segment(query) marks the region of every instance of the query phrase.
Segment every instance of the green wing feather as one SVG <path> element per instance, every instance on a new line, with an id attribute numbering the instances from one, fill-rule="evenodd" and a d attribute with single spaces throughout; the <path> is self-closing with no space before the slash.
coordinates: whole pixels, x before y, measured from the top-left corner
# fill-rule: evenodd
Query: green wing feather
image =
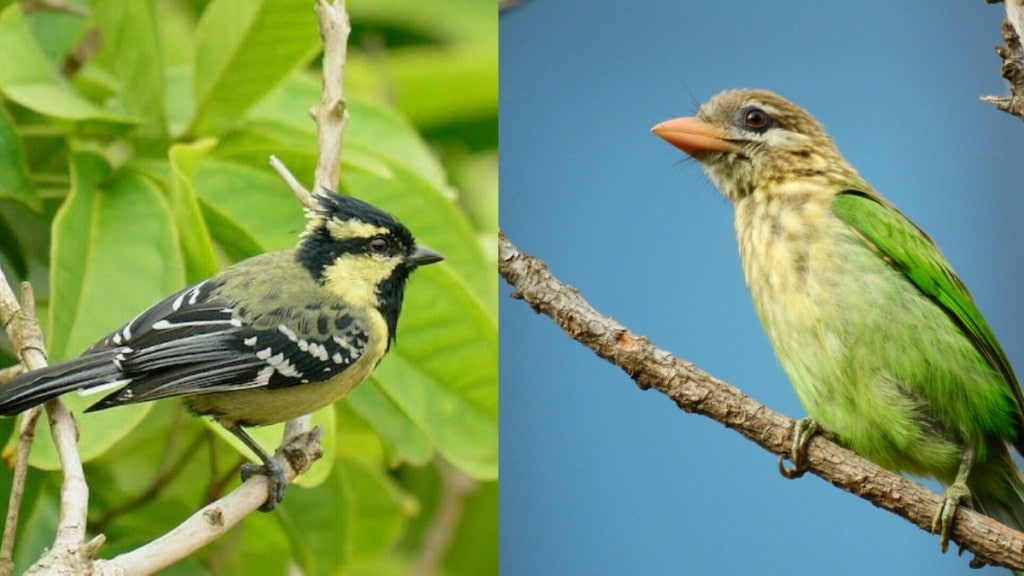
<path id="1" fill-rule="evenodd" d="M 1002 375 L 1006 385 L 1010 387 L 1016 399 L 1019 413 L 1024 415 L 1024 396 L 1014 373 L 998 341 L 978 309 L 967 289 L 931 239 L 895 207 L 872 192 L 848 190 L 838 194 L 833 203 L 833 212 L 854 230 L 883 258 L 903 274 L 927 296 L 945 310 L 971 340 L 976 348 L 996 371 Z"/>

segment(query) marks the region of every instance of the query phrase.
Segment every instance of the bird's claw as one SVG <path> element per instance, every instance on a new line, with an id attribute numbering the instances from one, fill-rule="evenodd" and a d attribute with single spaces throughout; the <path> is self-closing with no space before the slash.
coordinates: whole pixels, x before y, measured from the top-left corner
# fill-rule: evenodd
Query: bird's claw
<path id="1" fill-rule="evenodd" d="M 971 509 L 971 492 L 965 483 L 957 481 L 946 489 L 942 503 L 937 509 L 932 519 L 931 531 L 940 535 L 940 548 L 943 553 L 948 550 L 948 545 L 956 511 L 958 506 L 964 505 Z"/>
<path id="2" fill-rule="evenodd" d="M 260 508 L 261 511 L 266 512 L 274 510 L 278 504 L 283 500 L 286 486 L 283 468 L 279 462 L 275 459 L 271 458 L 263 464 L 247 463 L 243 464 L 241 468 L 241 479 L 243 483 L 256 473 L 268 477 L 269 483 L 268 498 Z"/>
<path id="3" fill-rule="evenodd" d="M 806 451 L 810 440 L 822 430 L 817 421 L 810 417 L 806 417 L 796 421 L 793 436 L 793 442 L 789 459 L 793 463 L 793 467 L 787 467 L 785 463 L 786 456 L 780 456 L 778 466 L 780 474 L 788 479 L 795 479 L 800 477 L 806 472 Z"/>

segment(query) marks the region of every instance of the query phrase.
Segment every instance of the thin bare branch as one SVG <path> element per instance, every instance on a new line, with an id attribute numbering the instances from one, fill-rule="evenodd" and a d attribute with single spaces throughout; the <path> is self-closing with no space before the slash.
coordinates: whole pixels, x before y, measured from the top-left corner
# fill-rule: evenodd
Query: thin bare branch
<path id="1" fill-rule="evenodd" d="M 94 573 L 99 575 L 150 574 L 167 567 L 220 537 L 244 518 L 258 509 L 266 501 L 270 479 L 262 475 L 254 475 L 236 489 L 222 498 L 204 507 L 167 534 L 141 547 L 109 560 L 97 560 L 94 565 Z M 320 443 L 322 432 L 318 427 L 293 439 L 280 448 L 276 457 L 283 464 L 286 481 L 291 482 L 297 475 L 306 471 L 322 454 Z"/>
<path id="2" fill-rule="evenodd" d="M 0 369 L 0 388 L 8 384 L 25 371 L 24 367 L 20 364 L 16 364 L 2 369 Z"/>
<path id="3" fill-rule="evenodd" d="M 318 0 L 315 7 L 324 48 L 322 67 L 322 86 L 320 102 L 311 112 L 316 124 L 318 137 L 317 146 L 318 156 L 314 176 L 313 195 L 338 190 L 344 129 L 348 119 L 347 106 L 344 96 L 344 72 L 347 55 L 347 43 L 351 28 L 344 0 Z M 282 162 L 272 155 L 270 162 L 275 170 L 279 173 L 307 209 L 312 211 L 316 206 L 316 201 Z M 311 419 L 309 415 L 286 422 L 282 442 L 287 443 L 291 438 L 307 432 L 311 425 Z"/>
<path id="4" fill-rule="evenodd" d="M 19 430 L 19 440 L 16 452 L 11 491 L 9 495 L 8 513 L 5 522 L 3 538 L 0 544 L 0 574 L 11 574 L 13 570 L 13 555 L 21 503 L 24 497 L 24 489 L 27 476 L 29 454 L 34 439 L 36 423 L 43 410 L 40 406 L 27 411 L 21 418 Z"/>
<path id="5" fill-rule="evenodd" d="M 272 167 L 282 178 L 305 208 L 311 210 L 316 207 L 316 201 L 311 197 L 310 193 L 298 180 L 286 165 L 278 159 L 275 155 L 271 155 L 269 162 Z"/>
<path id="6" fill-rule="evenodd" d="M 343 134 L 348 117 L 347 104 L 344 97 L 343 84 L 348 39 L 351 29 L 344 0 L 329 1 L 319 0 L 315 6 L 324 46 L 322 91 L 320 103 L 313 111 L 318 131 L 318 161 L 316 165 L 313 192 L 319 194 L 326 190 L 338 191 Z"/>
<path id="7" fill-rule="evenodd" d="M 762 405 L 727 383 L 717 379 L 691 364 L 655 347 L 647 338 L 637 335 L 613 319 L 602 315 L 585 301 L 576 289 L 562 284 L 553 276 L 543 262 L 518 250 L 503 234 L 499 233 L 499 272 L 515 290 L 511 297 L 526 301 L 534 310 L 550 317 L 569 335 L 624 371 L 643 389 L 654 388 L 666 395 L 684 411 L 702 414 L 720 422 L 774 454 L 787 457 L 792 445 L 793 420 Z M 908 479 L 884 469 L 819 435 L 810 440 L 806 469 L 842 489 L 903 517 L 924 530 L 930 531 L 933 514 L 944 498 Z M 960 506 L 956 514 L 951 538 L 984 562 L 1024 571 L 1024 535 L 976 512 Z"/>
<path id="8" fill-rule="evenodd" d="M 61 508 L 54 543 L 49 552 L 42 557 L 36 566 L 57 564 L 75 567 L 82 567 L 88 562 L 90 549 L 83 545 L 88 504 L 88 489 L 77 448 L 77 428 L 70 414 L 59 400 L 50 400 L 45 406 L 64 474 L 61 490 Z M 21 304 L 16 298 L 4 274 L 0 269 L 0 319 L 23 365 L 30 370 L 38 369 L 47 365 L 43 335 L 35 314 L 35 300 L 31 285 L 26 282 L 21 284 Z M 15 467 L 17 476 L 19 469 L 26 468 L 33 432 L 27 428 L 34 427 L 35 417 L 26 417 L 24 421 Z M 6 526 L 15 529 L 22 496 L 25 470 L 21 470 L 22 486 L 12 491 Z M 10 537 L 10 547 L 14 544 L 14 533 Z"/>
<path id="9" fill-rule="evenodd" d="M 414 576 L 433 576 L 438 573 L 444 558 L 448 551 L 457 528 L 462 517 L 466 499 L 477 489 L 477 482 L 442 459 L 438 457 L 437 466 L 442 482 L 442 493 L 431 523 L 424 536 L 420 553 L 410 572 Z"/>

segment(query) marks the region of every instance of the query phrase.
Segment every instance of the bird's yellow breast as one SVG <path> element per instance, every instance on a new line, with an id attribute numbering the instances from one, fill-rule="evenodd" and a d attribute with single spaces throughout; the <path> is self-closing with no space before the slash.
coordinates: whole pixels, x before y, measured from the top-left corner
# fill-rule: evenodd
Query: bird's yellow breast
<path id="1" fill-rule="evenodd" d="M 842 224 L 831 214 L 831 194 L 809 192 L 807 183 L 778 184 L 771 190 L 759 190 L 738 202 L 735 208 L 735 226 L 745 278 L 751 290 L 756 308 L 766 326 L 794 322 L 813 322 L 822 303 L 814 301 L 812 285 L 830 274 L 834 245 L 831 241 L 832 232 L 829 228 Z"/>
<path id="2" fill-rule="evenodd" d="M 859 304 L 844 300 L 858 291 L 844 287 L 847 283 L 856 281 L 858 275 L 850 271 L 851 264 L 838 254 L 842 243 L 854 238 L 845 225 L 833 215 L 831 208 L 832 194 L 813 192 L 814 183 L 801 182 L 780 186 L 771 192 L 759 191 L 736 203 L 735 224 L 745 278 L 761 323 L 804 406 L 812 413 L 820 413 L 819 407 L 832 403 L 837 376 L 833 374 L 822 374 L 821 370 L 841 364 L 822 362 L 823 358 L 841 359 L 847 355 L 847 345 L 842 336 L 848 317 Z"/>
<path id="3" fill-rule="evenodd" d="M 243 425 L 266 425 L 284 421 L 311 413 L 337 401 L 368 377 L 387 350 L 388 336 L 385 320 L 375 311 L 370 311 L 370 328 L 368 345 L 362 356 L 350 366 L 330 380 L 277 388 L 253 388 L 235 391 L 192 396 L 186 399 L 190 409 L 199 414 L 208 414 L 224 424 L 239 423 Z"/>
<path id="4" fill-rule="evenodd" d="M 227 300 L 233 300 L 244 294 L 255 294 L 263 311 L 257 311 L 253 298 L 241 299 L 238 307 L 241 321 L 258 329 L 277 330 L 279 325 L 284 325 L 301 337 L 318 334 L 318 319 L 329 310 L 334 314 L 351 316 L 355 322 L 364 327 L 367 335 L 365 348 L 359 358 L 331 379 L 274 388 L 251 388 L 189 396 L 186 401 L 191 410 L 199 414 L 211 415 L 225 424 L 262 425 L 280 422 L 313 412 L 338 400 L 367 377 L 387 351 L 389 339 L 387 323 L 377 308 L 371 283 L 377 279 L 352 276 L 346 290 L 331 289 L 314 281 L 307 270 L 297 263 L 292 252 L 276 252 L 258 256 L 226 270 L 221 276 L 223 284 L 219 289 Z M 321 312 L 306 314 L 307 304 L 315 304 Z M 341 280 L 329 277 L 328 282 Z"/>

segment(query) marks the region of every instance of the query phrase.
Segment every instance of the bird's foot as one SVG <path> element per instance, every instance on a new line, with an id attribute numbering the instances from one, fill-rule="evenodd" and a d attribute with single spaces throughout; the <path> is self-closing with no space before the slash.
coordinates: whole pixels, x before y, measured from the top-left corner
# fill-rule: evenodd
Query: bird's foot
<path id="1" fill-rule="evenodd" d="M 786 456 L 780 456 L 778 465 L 780 474 L 788 479 L 795 479 L 800 477 L 806 472 L 806 453 L 809 442 L 818 433 L 828 434 L 817 421 L 810 417 L 806 417 L 796 421 L 794 430 L 792 447 L 789 458 L 794 467 L 787 467 L 785 463 Z"/>
<path id="2" fill-rule="evenodd" d="M 943 500 L 933 516 L 931 531 L 940 535 L 940 548 L 943 553 L 947 551 L 955 514 L 957 509 L 961 504 L 971 508 L 971 493 L 965 482 L 957 481 L 952 484 L 946 489 Z"/>
<path id="3" fill-rule="evenodd" d="M 241 466 L 241 479 L 243 483 L 255 474 L 267 476 L 270 482 L 269 484 L 268 497 L 264 504 L 260 506 L 260 511 L 267 512 L 274 510 L 278 504 L 283 500 L 285 489 L 287 484 L 285 480 L 283 468 L 276 459 L 270 458 L 264 464 L 246 463 Z"/>

